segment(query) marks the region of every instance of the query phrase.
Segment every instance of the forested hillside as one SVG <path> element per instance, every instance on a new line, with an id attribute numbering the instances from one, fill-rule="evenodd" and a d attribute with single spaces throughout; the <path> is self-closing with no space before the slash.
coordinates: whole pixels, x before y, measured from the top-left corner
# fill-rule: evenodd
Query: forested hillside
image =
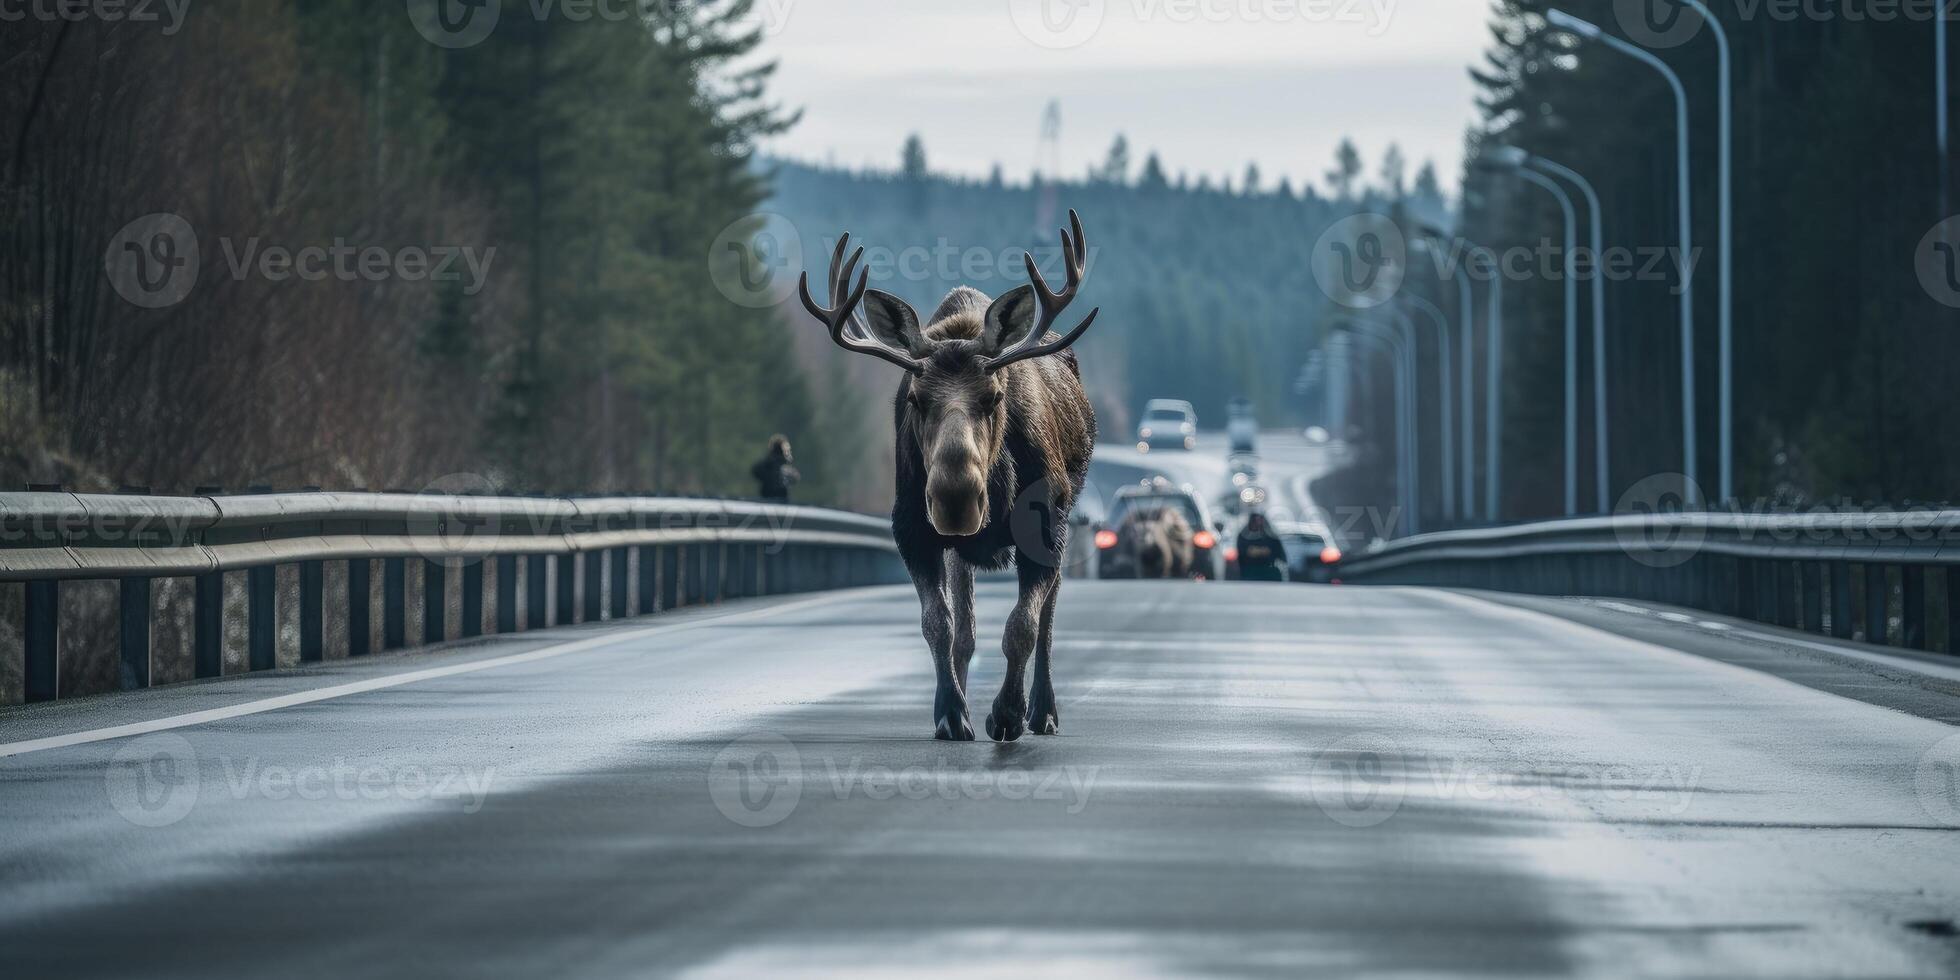
<path id="1" fill-rule="evenodd" d="M 1221 425 L 1227 400 L 1240 393 L 1251 397 L 1269 422 L 1296 421 L 1299 402 L 1290 389 L 1309 351 L 1318 346 L 1326 296 L 1316 285 L 1307 259 L 1325 226 L 1357 210 L 1417 209 L 1432 219 L 1443 210 L 1431 173 L 1410 185 L 1404 175 L 1364 189 L 1359 157 L 1348 158 L 1335 197 L 1258 184 L 1256 169 L 1230 187 L 1170 178 L 1154 154 L 1132 175 L 1118 146 L 1111 163 L 1085 179 L 1045 185 L 1035 181 L 966 180 L 930 173 L 926 148 L 912 142 L 893 158 L 904 165 L 890 172 L 846 171 L 781 160 L 769 162 L 777 193 L 766 207 L 785 216 L 799 232 L 808 264 L 818 268 L 841 232 L 868 249 L 873 285 L 904 297 L 927 316 L 947 290 L 965 281 L 995 297 L 1026 280 L 1020 255 L 1031 249 L 1052 283 L 1061 282 L 1057 233 L 1071 207 L 1083 216 L 1091 251 L 1081 306 L 1100 305 L 1103 314 L 1077 348 L 1107 436 L 1124 438 L 1144 400 L 1154 397 L 1188 398 L 1207 425 Z"/>
<path id="2" fill-rule="evenodd" d="M 1934 38 L 1943 29 L 1924 13 L 1862 17 L 1825 4 L 1822 15 L 1772 16 L 1756 5 L 1710 1 L 1732 40 L 1734 69 L 1736 492 L 1743 500 L 1791 505 L 1952 500 L 1960 478 L 1960 437 L 1953 377 L 1960 350 L 1960 295 L 1944 284 L 1933 230 L 1953 213 L 1952 174 L 1942 172 L 1936 138 Z M 1546 25 L 1546 11 L 1558 6 L 1652 47 L 1681 76 L 1689 97 L 1694 224 L 1699 426 L 1703 483 L 1715 475 L 1718 321 L 1718 59 L 1714 34 L 1692 13 L 1680 12 L 1663 32 L 1618 15 L 1642 8 L 1602 0 L 1501 0 L 1495 6 L 1488 60 L 1477 72 L 1486 117 L 1472 154 L 1502 143 L 1522 147 L 1586 174 L 1600 190 L 1608 248 L 1672 247 L 1677 242 L 1674 99 L 1665 79 L 1645 63 Z M 1678 275 L 1608 283 L 1613 493 L 1644 476 L 1681 470 Z M 1560 413 L 1543 395 L 1560 390 L 1560 283 L 1541 280 L 1507 291 L 1507 467 L 1506 515 L 1531 516 L 1557 512 Z M 1473 165 L 1466 185 L 1466 233 L 1483 243 L 1508 248 L 1558 234 L 1558 205 L 1543 191 Z M 1581 428 L 1581 459 L 1592 454 L 1590 417 Z M 1591 404 L 1590 374 L 1582 371 L 1581 404 Z"/>
<path id="3" fill-rule="evenodd" d="M 789 122 L 763 91 L 768 72 L 731 68 L 758 40 L 737 24 L 748 0 L 648 5 L 646 22 L 509 6 L 488 37 L 431 35 L 398 0 L 258 0 L 198 6 L 169 33 L 154 21 L 14 18 L 6 27 L 0 118 L 17 121 L 0 154 L 0 482 L 51 481 L 96 488 L 128 483 L 182 491 L 199 484 L 417 488 L 446 475 L 512 490 L 748 491 L 747 466 L 771 431 L 784 430 L 811 450 L 806 492 L 827 497 L 823 422 L 772 313 L 729 305 L 710 284 L 703 256 L 718 231 L 755 208 L 766 192 L 750 161 L 754 142 Z M 150 307 L 120 297 L 102 270 L 118 261 L 117 230 L 157 212 L 179 217 L 191 233 L 172 244 L 145 234 L 137 243 L 180 271 L 193 246 L 200 260 L 181 300 Z M 386 256 L 377 272 L 352 262 L 309 280 L 254 257 L 341 245 Z M 473 249 L 481 273 L 447 278 L 400 271 L 395 258 L 440 249 Z"/>

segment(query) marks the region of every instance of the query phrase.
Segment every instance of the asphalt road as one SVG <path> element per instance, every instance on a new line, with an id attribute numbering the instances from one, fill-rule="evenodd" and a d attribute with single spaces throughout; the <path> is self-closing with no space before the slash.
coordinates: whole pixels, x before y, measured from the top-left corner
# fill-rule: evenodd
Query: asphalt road
<path id="1" fill-rule="evenodd" d="M 1230 584 L 1068 582 L 1060 605 L 1056 675 L 1064 733 L 1007 744 L 931 741 L 931 680 L 909 588 L 868 589 L 487 641 L 474 646 L 0 712 L 0 940 L 10 976 L 761 975 L 767 972 L 1358 975 L 1587 973 L 1952 976 L 1960 967 L 1960 797 L 1954 796 L 1960 746 L 1950 725 L 1515 606 L 1435 591 Z M 986 584 L 974 688 L 983 707 L 1000 675 L 997 640 L 1009 587 Z"/>
<path id="2" fill-rule="evenodd" d="M 1267 512 L 1274 520 L 1322 526 L 1344 543 L 1351 536 L 1345 531 L 1367 516 L 1342 513 L 1319 504 L 1311 495 L 1311 482 L 1344 464 L 1346 449 L 1338 444 L 1310 444 L 1295 430 L 1267 430 L 1257 440 L 1259 475 L 1257 482 L 1268 490 Z M 1238 491 L 1230 482 L 1228 439 L 1222 431 L 1200 431 L 1194 450 L 1157 449 L 1143 454 L 1130 444 L 1098 443 L 1090 472 L 1090 486 L 1107 500 L 1119 486 L 1150 476 L 1162 475 L 1203 495 L 1217 517 L 1227 518 L 1220 499 Z"/>

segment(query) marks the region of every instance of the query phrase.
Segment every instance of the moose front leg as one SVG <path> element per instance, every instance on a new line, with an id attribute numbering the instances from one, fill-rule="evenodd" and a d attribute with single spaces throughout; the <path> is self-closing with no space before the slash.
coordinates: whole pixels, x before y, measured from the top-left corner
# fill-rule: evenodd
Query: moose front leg
<path id="1" fill-rule="evenodd" d="M 937 576 L 915 577 L 915 587 L 920 598 L 922 632 L 933 658 L 936 680 L 934 707 L 935 739 L 969 741 L 975 738 L 963 686 L 957 674 L 954 659 L 954 621 L 942 580 Z"/>
<path id="2" fill-rule="evenodd" d="M 951 603 L 953 636 L 952 657 L 959 689 L 963 692 L 967 691 L 970 666 L 976 647 L 976 624 L 974 612 L 974 592 L 973 569 L 956 553 L 949 550 L 945 557 L 946 574 Z"/>
<path id="3" fill-rule="evenodd" d="M 989 736 L 998 741 L 1017 740 L 1026 730 L 1029 705 L 1027 691 L 1026 668 L 1039 640 L 1040 611 L 1055 584 L 1056 577 L 1051 569 L 1041 569 L 1039 575 L 1031 575 L 1024 565 L 1019 597 L 1008 617 L 1002 640 L 1002 647 L 1006 662 L 1005 679 L 984 724 Z"/>
<path id="4" fill-rule="evenodd" d="M 1029 729 L 1039 735 L 1054 735 L 1059 733 L 1059 717 L 1052 684 L 1052 664 L 1051 660 L 1055 612 L 1059 590 L 1058 581 L 1049 590 L 1041 609 L 1037 644 L 1034 657 L 1028 720 Z"/>

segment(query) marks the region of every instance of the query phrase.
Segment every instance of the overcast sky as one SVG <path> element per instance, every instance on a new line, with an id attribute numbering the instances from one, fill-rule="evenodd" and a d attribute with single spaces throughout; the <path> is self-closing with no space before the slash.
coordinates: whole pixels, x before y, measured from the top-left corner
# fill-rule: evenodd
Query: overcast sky
<path id="1" fill-rule="evenodd" d="M 1137 165 L 1154 148 L 1169 171 L 1237 177 L 1255 160 L 1271 182 L 1281 174 L 1320 185 L 1339 138 L 1350 135 L 1361 148 L 1371 180 L 1382 149 L 1399 141 L 1413 171 L 1425 159 L 1434 160 L 1447 191 L 1454 191 L 1464 129 L 1475 117 L 1468 71 L 1486 45 L 1486 0 L 757 0 L 769 33 L 765 49 L 781 62 L 774 93 L 806 114 L 798 127 L 767 145 L 769 152 L 815 161 L 894 168 L 906 133 L 921 134 L 933 169 L 983 176 L 997 161 L 1015 181 L 1036 167 L 1039 120 L 1050 97 L 1061 103 L 1060 164 L 1071 177 L 1102 158 L 1116 133 L 1127 134 Z"/>

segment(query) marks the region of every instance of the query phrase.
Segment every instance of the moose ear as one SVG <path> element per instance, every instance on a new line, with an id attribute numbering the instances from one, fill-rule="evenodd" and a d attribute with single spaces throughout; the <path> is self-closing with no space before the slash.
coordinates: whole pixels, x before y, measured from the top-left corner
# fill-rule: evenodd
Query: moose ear
<path id="1" fill-rule="evenodd" d="M 985 314 L 983 335 L 984 347 L 991 354 L 997 354 L 1027 339 L 1036 322 L 1037 303 L 1032 285 L 1022 285 L 1011 290 L 992 302 Z"/>
<path id="2" fill-rule="evenodd" d="M 916 312 L 906 302 L 891 294 L 877 289 L 868 289 L 864 295 L 863 308 L 873 339 L 916 358 L 924 356 L 928 351 L 928 345 L 923 337 Z"/>

